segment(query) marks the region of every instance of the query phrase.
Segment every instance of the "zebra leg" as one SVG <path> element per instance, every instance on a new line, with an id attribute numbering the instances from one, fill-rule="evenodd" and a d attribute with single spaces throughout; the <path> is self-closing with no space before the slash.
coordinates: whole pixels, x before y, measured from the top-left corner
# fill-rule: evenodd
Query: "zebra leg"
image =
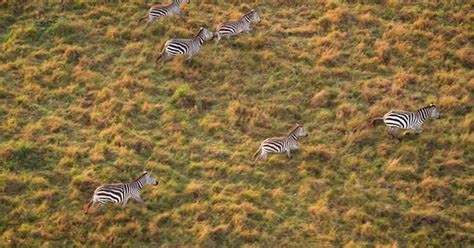
<path id="1" fill-rule="evenodd" d="M 255 158 L 253 162 L 254 163 L 256 163 L 260 158 L 260 154 L 258 154 Z"/>
<path id="2" fill-rule="evenodd" d="M 185 20 L 187 16 L 187 14 L 183 11 L 181 11 L 177 13 L 179 16 L 181 20 Z"/>
<path id="3" fill-rule="evenodd" d="M 156 61 L 157 66 L 159 67 L 159 63 L 161 62 L 163 64 L 170 59 L 170 57 L 166 51 L 163 51 L 159 56 Z"/>
<path id="4" fill-rule="evenodd" d="M 288 159 L 291 159 L 292 158 L 291 155 L 290 151 L 292 150 L 288 149 L 287 152 Z"/>
<path id="5" fill-rule="evenodd" d="M 128 198 L 125 198 L 122 203 L 121 207 L 124 208 L 128 201 Z"/>
<path id="6" fill-rule="evenodd" d="M 189 54 L 185 60 L 187 63 L 190 63 L 192 58 L 193 54 Z"/>
<path id="7" fill-rule="evenodd" d="M 268 153 L 264 152 L 262 152 L 261 156 L 264 161 L 267 161 L 268 155 Z"/>
<path id="8" fill-rule="evenodd" d="M 151 17 L 148 19 L 147 26 L 150 25 L 154 24 L 152 23 L 157 23 L 159 21 L 159 17 Z"/>
<path id="9" fill-rule="evenodd" d="M 404 131 L 406 132 L 403 132 L 403 136 L 408 136 L 412 134 L 416 134 L 416 130 L 415 132 L 408 131 Z"/>
<path id="10" fill-rule="evenodd" d="M 397 136 L 400 130 L 399 128 L 395 127 L 388 127 L 387 130 L 389 134 L 390 134 L 392 138 L 397 138 L 398 140 L 398 136 Z"/>
<path id="11" fill-rule="evenodd" d="M 221 39 L 221 37 L 219 33 L 217 32 L 214 34 L 216 35 L 216 39 L 215 44 L 218 44 Z"/>
<path id="12" fill-rule="evenodd" d="M 87 206 L 85 212 L 84 210 L 84 214 L 88 214 L 89 209 L 93 206 L 94 202 L 93 199 L 92 199 Z"/>
<path id="13" fill-rule="evenodd" d="M 157 18 L 153 17 L 154 16 L 149 16 L 146 23 L 145 27 L 147 28 L 149 25 L 155 21 L 156 21 Z"/>
<path id="14" fill-rule="evenodd" d="M 105 203 L 99 202 L 97 210 L 98 212 L 102 212 L 102 211 L 104 204 Z"/>
<path id="15" fill-rule="evenodd" d="M 133 198 L 143 206 L 145 205 L 144 201 L 142 200 L 140 196 L 137 196 Z"/>
<path id="16" fill-rule="evenodd" d="M 421 128 L 416 128 L 415 131 L 416 136 L 417 135 L 422 133 L 423 129 L 424 128 L 419 127 Z"/>
<path id="17" fill-rule="evenodd" d="M 258 160 L 261 154 L 261 147 L 259 147 L 255 153 L 254 153 L 252 157 L 253 159 L 253 163 L 256 163 Z"/>

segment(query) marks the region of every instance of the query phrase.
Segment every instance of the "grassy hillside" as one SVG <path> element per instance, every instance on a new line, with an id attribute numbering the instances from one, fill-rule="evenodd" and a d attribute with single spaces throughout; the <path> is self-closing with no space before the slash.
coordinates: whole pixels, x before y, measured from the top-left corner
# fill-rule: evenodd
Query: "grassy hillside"
<path id="1" fill-rule="evenodd" d="M 105 4 L 69 3 L 63 7 L 53 4 L 1 4 L 0 13 L 0 242 L 3 246 L 83 246 L 137 245 L 266 246 L 418 246 L 459 247 L 473 245 L 474 133 L 473 92 L 474 36 L 472 4 L 399 4 L 392 2 L 385 4 L 269 0 L 263 1 L 193 1 L 183 9 L 188 13 L 186 18 L 173 17 L 146 27 L 136 21 L 146 13 L 148 4 L 141 1 Z M 192 37 L 201 26 L 214 28 L 222 21 L 237 18 L 252 8 L 257 9 L 263 19 L 252 35 L 244 34 L 233 39 L 206 43 L 190 64 L 178 58 L 157 69 L 154 61 L 164 42 L 172 37 Z M 114 206 L 86 215 L 82 212 L 96 187 L 104 183 L 131 181 L 145 169 L 153 173 L 162 183 L 156 187 L 147 187 L 142 194 L 146 208 L 131 200 L 124 209 Z M 427 122 L 420 136 L 410 136 L 399 142 L 389 138 L 383 127 L 370 128 L 370 120 L 394 109 L 414 110 L 434 102 L 441 110 L 441 119 Z M 252 164 L 250 158 L 264 138 L 285 134 L 296 122 L 304 124 L 310 135 L 300 141 L 302 149 L 290 160 L 284 155 L 272 155 L 268 161 Z"/>

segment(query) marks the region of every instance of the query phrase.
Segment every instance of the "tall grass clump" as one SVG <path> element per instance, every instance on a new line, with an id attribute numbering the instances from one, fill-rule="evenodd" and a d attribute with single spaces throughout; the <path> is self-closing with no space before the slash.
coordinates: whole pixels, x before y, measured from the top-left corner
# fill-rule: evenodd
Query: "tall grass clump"
<path id="1" fill-rule="evenodd" d="M 452 4 L 442 2 L 269 0 L 261 1 L 214 1 L 204 0 L 182 5 L 185 15 L 169 17 L 147 25 L 137 22 L 153 3 L 149 1 L 118 1 L 0 2 L 0 183 L 0 246 L 15 247 L 133 246 L 140 247 L 177 246 L 232 247 L 469 247 L 473 244 L 472 208 L 474 120 L 472 94 L 474 89 L 471 4 L 465 1 Z M 253 31 L 237 35 L 216 45 L 211 41 L 205 43 L 190 62 L 179 56 L 159 66 L 155 64 L 156 55 L 168 39 L 193 37 L 201 26 L 214 30 L 219 23 L 239 18 L 251 9 L 258 11 L 262 21 L 252 24 Z M 83 211 L 98 186 L 107 183 L 130 182 L 145 170 L 153 174 L 160 182 L 158 186 L 143 188 L 143 205 L 132 200 L 124 207 L 109 204 L 84 216 Z M 413 111 L 433 102 L 440 110 L 442 118 L 426 121 L 421 134 L 392 139 L 383 124 L 372 128 L 372 119 L 393 110 Z M 296 123 L 303 124 L 308 133 L 290 159 L 284 154 L 272 154 L 267 161 L 253 162 L 252 156 L 264 139 L 286 135 Z"/>

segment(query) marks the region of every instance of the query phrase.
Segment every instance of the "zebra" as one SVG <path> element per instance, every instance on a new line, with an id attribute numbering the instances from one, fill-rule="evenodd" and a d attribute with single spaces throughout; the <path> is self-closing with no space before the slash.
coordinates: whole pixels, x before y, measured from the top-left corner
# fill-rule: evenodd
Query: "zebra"
<path id="1" fill-rule="evenodd" d="M 182 18 L 182 14 L 181 10 L 180 5 L 184 3 L 189 4 L 191 0 L 173 0 L 173 2 L 169 4 L 165 5 L 155 5 L 151 6 L 146 15 L 142 17 L 137 21 L 140 22 L 146 19 L 147 19 L 147 24 L 151 22 L 156 21 L 160 18 L 168 16 L 176 15 L 180 15 Z"/>
<path id="2" fill-rule="evenodd" d="M 158 181 L 148 172 L 144 171 L 142 175 L 134 181 L 127 183 L 123 183 L 105 184 L 97 188 L 94 192 L 93 196 L 86 209 L 84 213 L 87 214 L 89 210 L 92 205 L 98 202 L 99 204 L 99 209 L 101 209 L 105 203 L 110 202 L 116 204 L 122 204 L 122 207 L 124 207 L 129 199 L 132 198 L 139 202 L 143 204 L 143 201 L 140 196 L 141 191 L 145 184 L 158 185 Z"/>
<path id="3" fill-rule="evenodd" d="M 428 118 L 432 118 L 436 119 L 440 118 L 440 112 L 434 104 L 429 104 L 429 105 L 420 109 L 415 112 L 401 111 L 391 111 L 387 113 L 382 117 L 377 117 L 372 120 L 372 126 L 375 127 L 377 123 L 384 122 L 387 127 L 388 132 L 392 138 L 396 138 L 396 134 L 402 129 L 411 129 L 415 131 L 415 134 L 420 134 L 423 130 L 422 125 Z"/>
<path id="4" fill-rule="evenodd" d="M 216 38 L 216 44 L 220 41 L 221 37 L 231 38 L 229 36 L 233 36 L 243 32 L 249 33 L 252 29 L 250 27 L 251 22 L 260 23 L 261 21 L 260 17 L 256 11 L 252 9 L 251 11 L 244 15 L 237 21 L 231 21 L 225 22 L 219 25 L 216 30 L 215 34 Z"/>
<path id="5" fill-rule="evenodd" d="M 279 137 L 273 137 L 265 139 L 260 145 L 258 149 L 253 156 L 254 162 L 260 159 L 267 160 L 268 153 L 282 153 L 286 152 L 288 157 L 288 158 L 292 158 L 290 153 L 291 149 L 299 149 L 297 142 L 298 137 L 304 137 L 308 136 L 304 129 L 303 125 L 296 124 L 294 128 L 293 127 L 287 136 Z"/>
<path id="6" fill-rule="evenodd" d="M 198 33 L 195 38 L 189 39 L 172 39 L 167 41 L 163 47 L 162 51 L 160 53 L 157 57 L 156 61 L 157 65 L 161 60 L 164 62 L 173 57 L 180 54 L 187 55 L 187 61 L 190 61 L 193 55 L 197 53 L 204 42 L 209 40 L 213 38 L 213 33 L 205 28 L 201 27 Z"/>

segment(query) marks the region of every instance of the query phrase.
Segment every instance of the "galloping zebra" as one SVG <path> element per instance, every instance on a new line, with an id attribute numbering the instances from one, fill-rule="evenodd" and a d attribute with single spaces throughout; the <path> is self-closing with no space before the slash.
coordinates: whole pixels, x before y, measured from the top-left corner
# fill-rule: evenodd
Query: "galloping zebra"
<path id="1" fill-rule="evenodd" d="M 172 39 L 167 41 L 164 46 L 161 52 L 156 59 L 156 63 L 158 63 L 162 60 L 164 62 L 173 57 L 180 54 L 186 55 L 188 56 L 186 60 L 191 60 L 192 56 L 198 52 L 202 44 L 206 41 L 212 39 L 213 33 L 207 29 L 201 27 L 198 33 L 195 38 L 191 39 Z"/>
<path id="2" fill-rule="evenodd" d="M 377 122 L 384 122 L 387 127 L 387 130 L 392 137 L 395 138 L 397 133 L 402 129 L 410 129 L 415 130 L 416 135 L 423 131 L 422 126 L 425 121 L 429 118 L 439 119 L 440 113 L 436 106 L 432 104 L 429 105 L 420 109 L 415 112 L 399 111 L 391 111 L 387 113 L 382 117 L 375 118 L 372 120 L 372 124 L 375 128 Z"/>
<path id="3" fill-rule="evenodd" d="M 283 137 L 274 137 L 265 139 L 260 145 L 260 146 L 253 156 L 254 162 L 260 159 L 266 160 L 269 153 L 282 153 L 286 152 L 288 157 L 291 158 L 290 149 L 298 149 L 297 139 L 300 137 L 305 137 L 309 135 L 304 131 L 304 129 L 302 125 L 297 124 L 294 128 L 292 128 L 288 135 Z"/>
<path id="4" fill-rule="evenodd" d="M 253 22 L 259 23 L 261 20 L 258 14 L 255 10 L 251 10 L 250 12 L 244 15 L 237 21 L 233 21 L 225 22 L 219 25 L 215 33 L 217 38 L 215 43 L 218 43 L 222 36 L 223 37 L 230 38 L 230 36 L 233 36 L 243 32 L 249 33 L 252 29 L 250 27 L 250 23 Z"/>
<path id="5" fill-rule="evenodd" d="M 128 200 L 132 198 L 141 203 L 144 203 L 140 196 L 141 191 L 145 184 L 158 185 L 158 181 L 149 173 L 145 171 L 140 177 L 133 181 L 128 183 L 122 183 L 106 184 L 99 187 L 94 191 L 94 194 L 85 211 L 86 215 L 88 213 L 89 209 L 94 203 L 99 202 L 99 209 L 101 209 L 105 203 L 110 202 L 116 204 L 122 204 L 122 206 L 125 206 Z"/>
<path id="6" fill-rule="evenodd" d="M 155 21 L 162 17 L 170 16 L 175 15 L 181 15 L 182 13 L 180 7 L 181 3 L 186 3 L 186 4 L 190 3 L 190 0 L 172 0 L 174 1 L 170 4 L 166 5 L 155 5 L 151 6 L 146 15 L 140 18 L 138 22 L 140 22 L 146 19 L 147 19 L 147 24 L 151 22 Z"/>

